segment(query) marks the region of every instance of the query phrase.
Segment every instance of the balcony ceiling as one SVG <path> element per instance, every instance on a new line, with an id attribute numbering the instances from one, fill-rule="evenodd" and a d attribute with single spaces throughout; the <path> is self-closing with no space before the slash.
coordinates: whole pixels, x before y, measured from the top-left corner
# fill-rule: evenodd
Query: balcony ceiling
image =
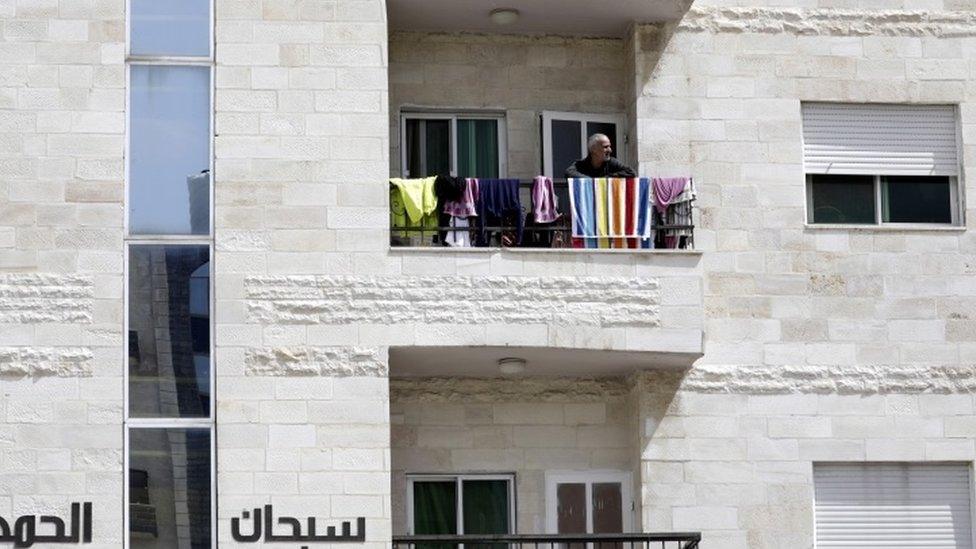
<path id="1" fill-rule="evenodd" d="M 394 347 L 390 349 L 390 376 L 397 378 L 449 376 L 454 377 L 500 377 L 497 360 L 507 357 L 518 357 L 527 360 L 525 373 L 513 376 L 569 377 L 586 376 L 622 376 L 638 370 L 655 369 L 686 369 L 702 355 L 694 353 L 637 352 L 506 346 L 502 347 Z"/>
<path id="2" fill-rule="evenodd" d="M 570 36 L 622 37 L 631 22 L 655 22 L 673 20 L 681 17 L 685 0 L 610 0 L 606 2 L 595 2 L 591 0 L 387 0 L 390 30 L 453 32 L 460 31 L 511 34 L 546 34 Z M 513 8 L 519 10 L 521 15 L 516 23 L 504 26 L 495 25 L 488 15 L 495 8 Z"/>

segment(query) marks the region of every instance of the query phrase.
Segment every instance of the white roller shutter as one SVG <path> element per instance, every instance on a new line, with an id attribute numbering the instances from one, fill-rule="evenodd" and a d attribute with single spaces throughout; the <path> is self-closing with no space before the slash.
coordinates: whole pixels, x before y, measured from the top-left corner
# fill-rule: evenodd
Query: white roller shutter
<path id="1" fill-rule="evenodd" d="M 970 468 L 964 464 L 814 464 L 816 548 L 860 548 L 869 547 L 893 549 L 906 548 L 972 548 L 970 493 Z"/>
<path id="2" fill-rule="evenodd" d="M 806 173 L 824 174 L 899 175 L 929 175 L 958 176 L 956 109 L 950 105 L 913 105 L 802 103 L 804 161 Z"/>

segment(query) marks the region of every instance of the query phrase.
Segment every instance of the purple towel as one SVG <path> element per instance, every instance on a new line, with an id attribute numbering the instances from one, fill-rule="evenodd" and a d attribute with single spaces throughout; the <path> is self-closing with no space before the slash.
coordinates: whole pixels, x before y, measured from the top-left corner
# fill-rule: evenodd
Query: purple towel
<path id="1" fill-rule="evenodd" d="M 554 189 L 552 179 L 542 176 L 535 176 L 532 190 L 532 196 L 534 219 L 536 223 L 550 223 L 556 220 L 560 216 L 556 210 Z"/>
<path id="2" fill-rule="evenodd" d="M 688 182 L 688 177 L 675 177 L 671 178 L 652 178 L 653 196 L 656 208 L 663 215 L 666 211 L 669 204 L 682 193 Z"/>
<path id="3" fill-rule="evenodd" d="M 459 200 L 446 202 L 444 206 L 444 213 L 459 218 L 465 218 L 478 215 L 476 207 L 476 201 L 479 194 L 479 183 L 478 179 L 472 178 L 466 178 L 466 187 Z"/>

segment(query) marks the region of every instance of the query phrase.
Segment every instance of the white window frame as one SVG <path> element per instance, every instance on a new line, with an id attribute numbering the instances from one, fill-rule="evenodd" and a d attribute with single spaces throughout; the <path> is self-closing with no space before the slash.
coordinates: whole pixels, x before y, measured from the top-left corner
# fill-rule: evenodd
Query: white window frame
<path id="1" fill-rule="evenodd" d="M 466 480 L 507 480 L 508 492 L 509 522 L 509 534 L 514 534 L 517 530 L 516 523 L 517 519 L 516 512 L 515 473 L 494 473 L 472 474 L 407 474 L 406 498 L 407 508 L 407 525 L 408 535 L 414 535 L 414 513 L 413 488 L 414 482 L 439 482 L 454 481 L 456 488 L 456 529 L 459 535 L 463 535 L 463 501 L 462 482 Z"/>
<path id="2" fill-rule="evenodd" d="M 961 203 L 957 176 L 938 176 L 948 178 L 950 197 L 950 223 L 921 223 L 887 222 L 883 221 L 883 208 L 882 179 L 887 175 L 878 175 L 866 176 L 862 174 L 848 174 L 852 177 L 872 177 L 875 217 L 872 224 L 826 223 L 815 223 L 813 217 L 813 177 L 820 174 L 805 173 L 806 196 L 805 207 L 806 222 L 807 226 L 828 228 L 851 227 L 863 228 L 880 227 L 899 229 L 926 229 L 946 227 L 961 227 Z M 832 175 L 848 175 L 846 174 L 828 174 Z"/>
<path id="3" fill-rule="evenodd" d="M 450 120 L 451 146 L 449 152 L 449 158 L 450 176 L 457 177 L 458 139 L 457 123 L 459 119 L 492 120 L 497 121 L 498 149 L 498 170 L 499 178 L 506 178 L 508 171 L 507 148 L 507 123 L 504 113 L 468 111 L 438 111 L 406 110 L 401 112 L 400 119 L 400 172 L 403 177 L 419 177 L 408 173 L 408 162 L 406 146 L 407 140 L 407 120 Z"/>
<path id="4" fill-rule="evenodd" d="M 588 153 L 586 146 L 588 138 L 586 126 L 588 122 L 616 124 L 618 136 L 614 145 L 616 158 L 623 163 L 627 164 L 626 151 L 626 145 L 628 141 L 625 123 L 627 118 L 622 114 L 615 113 L 609 114 L 554 111 L 542 111 L 542 139 L 543 165 L 544 175 L 551 177 L 562 177 L 562 173 L 556 174 L 553 167 L 552 148 L 552 120 L 559 120 L 580 122 L 581 151 L 578 158 L 584 158 Z"/>
<path id="5" fill-rule="evenodd" d="M 545 475 L 545 486 L 546 524 L 547 532 L 556 533 L 558 529 L 558 505 L 557 488 L 560 483 L 574 483 L 585 484 L 587 512 L 587 533 L 593 533 L 592 490 L 592 485 L 596 483 L 614 483 L 619 482 L 621 486 L 622 512 L 622 528 L 624 533 L 632 532 L 634 523 L 635 503 L 633 497 L 633 477 L 631 472 L 611 470 L 594 470 L 590 471 L 547 471 Z"/>
<path id="6" fill-rule="evenodd" d="M 215 0 L 208 0 L 209 18 L 209 50 L 207 56 L 183 56 L 131 55 L 131 26 L 132 0 L 125 0 L 125 111 L 123 180 L 124 196 L 123 219 L 124 238 L 123 279 L 123 326 L 124 342 L 120 356 L 123 366 L 123 481 L 123 548 L 130 547 L 129 479 L 130 455 L 130 429 L 207 429 L 210 437 L 210 508 L 211 548 L 216 549 L 218 536 L 217 502 L 216 405 L 217 381 L 215 375 L 216 350 L 215 339 L 214 217 L 215 96 Z M 209 294 L 208 298 L 210 319 L 209 342 L 209 416 L 204 418 L 130 418 L 129 399 L 129 371 L 128 360 L 130 247 L 143 245 L 186 246 L 207 246 L 209 261 Z M 131 234 L 130 221 L 131 97 L 131 69 L 133 65 L 182 66 L 209 67 L 209 112 L 208 167 L 210 176 L 208 233 L 204 235 Z"/>

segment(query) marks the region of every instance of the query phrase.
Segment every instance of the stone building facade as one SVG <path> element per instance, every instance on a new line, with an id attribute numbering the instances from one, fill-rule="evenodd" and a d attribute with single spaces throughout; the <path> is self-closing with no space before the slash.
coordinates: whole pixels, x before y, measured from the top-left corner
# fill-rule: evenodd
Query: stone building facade
<path id="1" fill-rule="evenodd" d="M 815 469 L 822 464 L 955 464 L 970 472 L 976 453 L 976 239 L 969 231 L 976 153 L 976 5 L 970 0 L 805 0 L 791 4 L 762 0 L 675 1 L 668 15 L 621 22 L 619 31 L 599 36 L 555 26 L 542 33 L 466 32 L 462 25 L 426 28 L 397 24 L 396 10 L 411 9 L 403 0 L 215 0 L 212 69 L 212 232 L 194 240 L 211 258 L 203 350 L 185 333 L 175 342 L 134 320 L 133 295 L 167 298 L 166 266 L 136 268 L 132 248 L 169 243 L 131 234 L 128 217 L 129 69 L 138 59 L 127 47 L 127 11 L 136 0 L 9 0 L 0 7 L 0 517 L 67 513 L 71 502 L 93 502 L 93 547 L 151 547 L 248 546 L 232 539 L 231 520 L 246 510 L 272 503 L 276 513 L 337 523 L 366 517 L 366 546 L 389 547 L 391 536 L 411 533 L 409 476 L 503 474 L 513 478 L 512 533 L 550 533 L 547 479 L 557 472 L 615 471 L 630 476 L 631 531 L 700 531 L 706 548 L 814 547 L 817 542 Z M 695 250 L 646 250 L 391 249 L 388 178 L 400 175 L 402 113 L 490 112 L 505 120 L 507 175 L 526 179 L 543 171 L 542 111 L 620 113 L 630 138 L 617 147 L 642 175 L 689 174 L 697 186 Z M 803 107 L 807 103 L 949 105 L 957 115 L 956 223 L 921 226 L 827 226 L 808 222 Z M 211 433 L 211 517 L 192 519 L 206 445 L 180 438 L 180 425 L 160 439 L 173 459 L 163 476 L 175 495 L 155 511 L 157 532 L 130 536 L 142 487 L 155 497 L 153 472 L 144 488 L 128 474 L 135 431 L 153 425 L 133 419 L 134 349 L 192 348 L 205 366 L 196 373 L 214 407 L 185 425 Z M 507 356 L 527 357 L 527 372 L 514 377 L 500 376 L 494 361 Z M 585 18 L 586 2 L 566 1 L 567 16 Z M 157 340 L 132 343 L 132 330 Z M 176 389 L 158 385 L 160 403 Z"/>

